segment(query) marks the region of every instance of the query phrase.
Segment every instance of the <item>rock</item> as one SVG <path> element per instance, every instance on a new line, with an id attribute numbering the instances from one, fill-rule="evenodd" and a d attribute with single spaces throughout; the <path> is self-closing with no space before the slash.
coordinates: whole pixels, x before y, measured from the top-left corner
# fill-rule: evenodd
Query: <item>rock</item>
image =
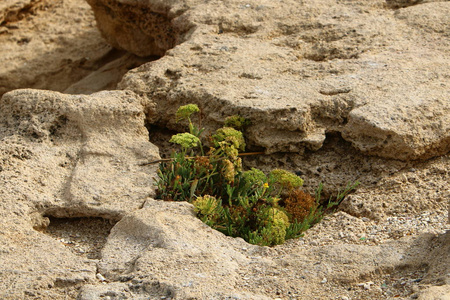
<path id="1" fill-rule="evenodd" d="M 107 299 L 129 299 L 134 296 L 130 291 L 127 285 L 124 283 L 115 282 L 117 283 L 112 283 L 101 285 L 91 285 L 87 284 L 82 287 L 79 296 L 76 298 L 79 300 L 84 300 Z M 144 298 L 135 297 L 134 299 L 142 299 Z"/>
<path id="2" fill-rule="evenodd" d="M 54 92 L 44 92 L 33 90 L 17 90 L 4 95 L 0 104 L 1 110 L 0 121 L 3 125 L 2 139 L 6 146 L 5 152 L 23 151 L 28 155 L 19 158 L 23 161 L 28 161 L 29 168 L 33 166 L 40 172 L 34 173 L 43 190 L 53 191 L 56 198 L 39 196 L 35 203 L 41 213 L 59 217 L 66 217 L 80 215 L 105 216 L 112 219 L 118 219 L 126 212 L 139 207 L 147 197 L 152 195 L 152 177 L 156 166 L 150 167 L 139 166 L 139 162 L 158 157 L 158 149 L 148 142 L 147 131 L 144 125 L 144 117 L 143 102 L 133 94 L 125 92 L 102 92 L 89 96 L 75 96 L 65 95 Z M 6 177 L 13 168 L 6 164 L 3 168 Z M 17 164 L 17 159 L 12 159 L 13 163 Z M 54 177 L 58 173 L 60 178 Z"/>
<path id="3" fill-rule="evenodd" d="M 238 1 L 224 3 L 187 1 L 179 0 L 160 5 L 159 1 L 138 1 L 133 5 L 150 15 L 166 15 L 177 41 L 161 48 L 169 51 L 160 60 L 128 72 L 120 84 L 120 88 L 143 94 L 157 102 L 157 114 L 150 117 L 150 122 L 181 131 L 180 125 L 175 123 L 173 114 L 178 106 L 190 102 L 198 104 L 203 109 L 203 123 L 210 132 L 223 123 L 226 116 L 238 113 L 254 122 L 246 134 L 250 147 L 263 147 L 267 153 L 316 151 L 322 147 L 328 132 L 338 132 L 358 150 L 371 155 L 404 160 L 424 159 L 445 154 L 450 150 L 449 121 L 449 90 L 445 79 L 449 76 L 447 67 L 448 45 L 447 24 L 450 8 L 449 2 L 421 4 L 409 7 L 397 13 L 384 8 L 381 1 L 363 1 L 353 6 L 326 0 L 311 2 L 286 1 L 275 4 L 269 1 L 246 5 Z M 140 53 L 142 20 L 132 24 L 128 15 L 120 14 L 119 1 L 108 1 L 110 10 L 104 9 L 105 1 L 89 0 L 97 16 L 98 24 L 113 45 L 136 53 Z M 134 35 L 112 30 L 118 24 L 126 24 L 126 32 L 138 32 Z M 136 12 L 129 3 L 123 10 Z M 161 41 L 168 41 L 163 32 Z M 153 28 L 150 23 L 143 28 Z M 138 20 L 146 19 L 139 14 Z"/>
<path id="4" fill-rule="evenodd" d="M 424 1 L 422 0 L 386 0 L 386 3 L 388 7 L 396 9 L 397 8 L 402 8 L 418 4 Z"/>
<path id="5" fill-rule="evenodd" d="M 436 33 L 448 38 L 450 35 L 449 31 L 450 27 L 449 22 L 450 22 L 449 9 L 448 4 L 443 2 L 435 2 L 431 3 L 426 3 L 422 4 L 418 7 L 412 7 L 400 10 L 395 13 L 396 18 L 404 22 L 413 28 L 418 28 L 426 34 L 430 33 L 431 34 Z M 445 43 L 441 45 L 438 42 L 437 47 L 445 47 Z"/>
<path id="6" fill-rule="evenodd" d="M 102 252 L 102 259 L 99 263 L 99 270 L 108 279 L 112 281 L 119 281 L 132 275 L 131 285 L 133 290 L 142 289 L 148 293 L 147 297 L 164 296 L 170 296 L 176 299 L 203 298 L 224 298 L 228 295 L 234 295 L 241 299 L 270 299 L 263 295 L 253 294 L 250 298 L 243 293 L 239 295 L 233 288 L 240 279 L 238 272 L 248 259 L 239 249 L 247 244 L 243 241 L 227 237 L 203 224 L 195 215 L 192 204 L 149 200 L 142 209 L 126 216 L 114 227 Z M 258 247 L 252 246 L 253 251 Z M 160 291 L 164 287 L 164 292 Z"/>
<path id="7" fill-rule="evenodd" d="M 110 57 L 111 47 L 104 42 L 95 26 L 95 21 L 92 13 L 89 9 L 89 5 L 83 1 L 65 1 L 64 5 L 51 1 L 7 0 L 6 4 L 11 3 L 18 8 L 17 13 L 22 17 L 11 19 L 6 25 L 1 27 L 0 31 L 4 30 L 0 35 L 0 55 L 2 59 L 0 63 L 0 96 L 11 90 L 21 88 L 35 88 L 62 91 L 84 77 L 97 68 L 102 59 L 106 60 Z M 0 18 L 2 13 L 10 15 L 10 10 L 6 7 L 2 7 L 5 1 L 1 1 L 0 8 Z M 36 10 L 36 6 L 46 2 L 45 10 Z"/>
<path id="8" fill-rule="evenodd" d="M 0 178 L 2 185 L 0 192 L 1 216 L 0 231 L 0 252 L 2 263 L 0 299 L 25 299 L 23 294 L 48 299 L 64 299 L 63 293 L 75 298 L 79 287 L 89 282 L 95 282 L 96 267 L 95 262 L 81 259 L 71 252 L 64 243 L 45 234 L 45 229 L 49 224 L 49 217 L 87 217 L 99 216 L 112 220 L 119 220 L 125 213 L 139 208 L 147 198 L 153 194 L 152 178 L 156 167 L 139 166 L 140 162 L 159 157 L 157 149 L 148 142 L 148 133 L 144 126 L 144 112 L 141 100 L 129 92 L 102 92 L 89 96 L 71 96 L 54 92 L 31 90 L 17 90 L 4 95 L 0 102 Z"/>
<path id="9" fill-rule="evenodd" d="M 450 296 L 450 289 L 449 285 L 445 285 L 447 286 L 435 286 L 428 288 L 423 291 L 419 293 L 419 297 L 416 299 L 423 300 L 444 300 L 449 298 Z"/>
<path id="10" fill-rule="evenodd" d="M 83 0 L 67 0 L 59 1 L 37 0 L 1 0 L 0 5 L 0 98 L 4 93 L 14 89 L 25 88 L 47 89 L 70 93 L 91 93 L 107 89 L 116 89 L 117 84 L 126 71 L 155 58 L 143 59 L 114 49 L 105 42 L 95 24 L 95 18 L 88 4 Z M 77 85 L 77 82 L 84 79 L 83 83 Z"/>
<path id="11" fill-rule="evenodd" d="M 450 143 L 450 107 L 450 103 L 444 93 L 434 99 L 425 100 L 429 91 L 416 88 L 415 93 L 421 96 L 403 101 L 399 99 L 394 99 L 387 101 L 383 104 L 365 105 L 350 112 L 348 125 L 343 131 L 344 139 L 350 140 L 355 147 L 365 152 L 387 157 L 405 160 L 410 160 L 421 157 L 427 158 L 448 152 Z"/>
<path id="12" fill-rule="evenodd" d="M 4 0 L 0 5 L 0 25 L 7 23 L 16 21 L 21 19 L 28 14 L 32 13 L 46 5 L 48 1 L 44 0 Z"/>
<path id="13" fill-rule="evenodd" d="M 176 25 L 176 18 L 186 10 L 190 4 L 188 0 L 186 3 L 174 1 L 121 1 L 123 2 L 100 0 L 88 0 L 87 2 L 91 5 L 95 13 L 96 19 L 103 36 L 111 45 L 117 48 L 126 50 L 140 56 L 163 56 L 167 50 L 172 48 L 177 44 L 181 42 L 181 36 L 191 28 L 195 24 L 184 24 L 180 27 Z M 190 1 L 195 3 L 200 1 Z"/>
<path id="14" fill-rule="evenodd" d="M 74 83 L 64 90 L 64 93 L 75 94 L 90 94 L 98 91 L 107 90 L 115 90 L 117 84 L 125 73 L 134 68 L 139 66 L 145 62 L 148 62 L 149 59 L 145 58 L 141 58 L 131 54 L 132 53 L 123 54 L 119 53 L 121 56 L 107 63 L 80 80 Z"/>

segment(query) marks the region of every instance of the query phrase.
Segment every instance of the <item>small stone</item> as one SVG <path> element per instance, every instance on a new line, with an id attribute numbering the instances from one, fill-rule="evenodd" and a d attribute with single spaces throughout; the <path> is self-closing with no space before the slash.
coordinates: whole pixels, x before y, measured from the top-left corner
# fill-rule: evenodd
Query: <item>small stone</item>
<path id="1" fill-rule="evenodd" d="M 105 277 L 103 275 L 99 273 L 96 274 L 97 279 L 103 282 L 106 281 Z"/>
<path id="2" fill-rule="evenodd" d="M 362 287 L 366 290 L 370 290 L 371 285 L 372 285 L 375 283 L 371 281 L 368 282 L 364 283 L 361 283 L 357 285 Z"/>
<path id="3" fill-rule="evenodd" d="M 326 278 L 322 278 L 324 279 L 320 282 L 323 284 L 327 283 L 327 279 Z"/>

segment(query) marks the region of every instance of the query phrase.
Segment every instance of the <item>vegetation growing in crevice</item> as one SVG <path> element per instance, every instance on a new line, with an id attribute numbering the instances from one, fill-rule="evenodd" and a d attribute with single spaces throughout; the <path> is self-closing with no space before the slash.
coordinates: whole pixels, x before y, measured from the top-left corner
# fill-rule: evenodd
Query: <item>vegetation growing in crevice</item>
<path id="1" fill-rule="evenodd" d="M 358 183 L 350 184 L 334 200 L 323 206 L 320 197 L 323 185 L 320 185 L 314 197 L 301 190 L 303 180 L 298 176 L 286 170 L 276 169 L 267 174 L 258 169 L 243 170 L 241 156 L 245 148 L 245 140 L 242 130 L 251 123 L 240 116 L 231 116 L 226 119 L 225 125 L 208 138 L 208 147 L 203 146 L 201 136 L 203 129 L 193 124 L 191 117 L 200 111 L 196 105 L 188 104 L 179 108 L 175 116 L 177 122 L 187 121 L 189 132 L 172 135 L 170 142 L 180 145 L 180 151 L 173 153 L 171 161 L 160 163 L 157 182 L 157 198 L 169 201 L 187 201 L 193 204 L 199 218 L 208 225 L 230 236 L 243 238 L 250 243 L 265 246 L 271 246 L 284 243 L 286 239 L 300 237 L 302 233 L 314 224 L 320 221 L 326 211 L 338 205 L 346 195 L 354 189 Z"/>

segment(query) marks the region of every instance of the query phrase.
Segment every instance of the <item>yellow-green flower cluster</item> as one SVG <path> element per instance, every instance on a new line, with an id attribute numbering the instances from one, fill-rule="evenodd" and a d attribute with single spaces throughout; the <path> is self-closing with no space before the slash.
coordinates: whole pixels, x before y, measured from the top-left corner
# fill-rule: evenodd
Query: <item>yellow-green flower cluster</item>
<path id="1" fill-rule="evenodd" d="M 196 104 L 187 104 L 189 105 L 180 106 L 176 113 L 176 120 L 177 122 L 181 120 L 190 118 L 190 116 L 194 113 L 199 112 L 200 110 Z"/>
<path id="2" fill-rule="evenodd" d="M 271 171 L 270 176 L 274 181 L 277 184 L 284 188 L 290 189 L 294 189 L 298 188 L 303 185 L 303 180 L 298 176 L 293 173 L 290 172 L 282 169 L 273 169 L 275 170 Z"/>
<path id="3" fill-rule="evenodd" d="M 224 159 L 223 161 L 223 165 L 222 172 L 223 176 L 227 181 L 229 183 L 233 183 L 236 173 L 234 164 L 228 159 Z"/>
<path id="4" fill-rule="evenodd" d="M 250 121 L 238 115 L 235 115 L 228 117 L 225 119 L 224 126 L 227 127 L 231 127 L 235 129 L 240 130 L 249 125 L 250 125 Z"/>
<path id="5" fill-rule="evenodd" d="M 230 127 L 224 127 L 216 130 L 216 134 L 212 136 L 214 143 L 215 147 L 220 147 L 223 149 L 230 147 L 241 151 L 245 151 L 245 141 L 242 132 Z"/>
<path id="6" fill-rule="evenodd" d="M 197 147 L 200 141 L 199 138 L 189 133 L 182 133 L 174 135 L 171 137 L 170 142 L 178 144 L 182 146 L 183 148 L 188 149 L 192 148 Z"/>
<path id="7" fill-rule="evenodd" d="M 259 186 L 263 185 L 267 182 L 267 178 L 265 174 L 260 170 L 256 168 L 251 168 L 251 170 L 245 171 L 242 175 L 246 182 L 249 186 L 255 186 L 253 185 Z M 267 186 L 268 188 L 268 183 Z"/>

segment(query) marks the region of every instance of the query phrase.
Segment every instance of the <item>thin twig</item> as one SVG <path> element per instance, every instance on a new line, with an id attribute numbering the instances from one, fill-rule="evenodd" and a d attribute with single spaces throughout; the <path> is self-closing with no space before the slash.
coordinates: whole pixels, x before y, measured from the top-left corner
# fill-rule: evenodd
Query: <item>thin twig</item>
<path id="1" fill-rule="evenodd" d="M 142 163 L 138 165 L 141 166 L 142 166 L 154 164 L 164 162 L 172 161 L 175 159 L 173 158 L 169 158 L 165 159 L 161 159 L 153 161 Z M 238 156 L 246 156 L 257 155 L 266 154 L 263 152 L 248 152 L 246 153 L 239 153 Z M 192 159 L 204 157 L 210 157 L 208 156 L 194 156 L 192 157 L 185 157 L 185 159 Z"/>

